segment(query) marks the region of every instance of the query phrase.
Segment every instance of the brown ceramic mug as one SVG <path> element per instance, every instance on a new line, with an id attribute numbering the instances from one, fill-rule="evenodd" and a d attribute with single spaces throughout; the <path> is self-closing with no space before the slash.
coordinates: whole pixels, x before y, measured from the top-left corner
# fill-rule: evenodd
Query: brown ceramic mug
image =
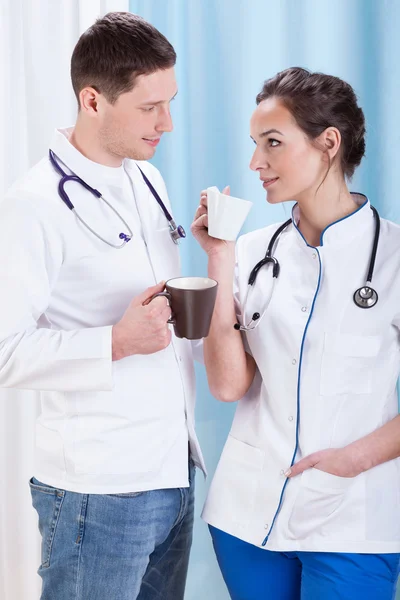
<path id="1" fill-rule="evenodd" d="M 168 322 L 173 324 L 176 336 L 180 338 L 186 338 L 190 340 L 197 340 L 208 336 L 209 331 L 216 298 L 218 284 L 215 280 L 204 277 L 178 277 L 167 281 L 165 285 L 166 291 L 153 295 L 152 300 L 157 297 L 163 296 L 168 299 L 172 313 L 172 317 Z"/>

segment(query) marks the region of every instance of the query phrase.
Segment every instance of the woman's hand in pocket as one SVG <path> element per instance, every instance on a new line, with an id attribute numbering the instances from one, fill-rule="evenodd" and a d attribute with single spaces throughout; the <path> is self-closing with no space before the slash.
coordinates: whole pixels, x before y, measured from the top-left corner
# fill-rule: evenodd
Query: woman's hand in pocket
<path id="1" fill-rule="evenodd" d="M 285 473 L 287 477 L 291 478 L 296 476 L 308 469 L 313 468 L 341 477 L 351 478 L 357 476 L 364 470 L 361 466 L 360 457 L 354 448 L 347 446 L 343 448 L 332 448 L 318 451 L 307 456 L 296 463 Z"/>

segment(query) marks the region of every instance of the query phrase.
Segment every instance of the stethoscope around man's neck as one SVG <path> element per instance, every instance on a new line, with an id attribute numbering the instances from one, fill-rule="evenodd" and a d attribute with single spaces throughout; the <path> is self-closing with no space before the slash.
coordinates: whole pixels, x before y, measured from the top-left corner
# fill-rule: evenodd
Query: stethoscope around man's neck
<path id="1" fill-rule="evenodd" d="M 262 314 L 258 312 L 254 312 L 250 321 L 247 325 L 241 325 L 237 322 L 234 326 L 235 330 L 250 331 L 256 328 L 265 314 L 266 310 L 271 299 L 274 287 L 280 273 L 280 265 L 277 259 L 272 254 L 278 242 L 281 235 L 286 229 L 293 222 L 291 217 L 276 230 L 271 239 L 264 257 L 255 265 L 250 274 L 248 281 L 248 287 L 243 308 L 243 314 L 245 318 L 250 289 L 254 287 L 258 274 L 263 267 L 267 265 L 272 265 L 272 270 L 273 288 L 268 302 Z M 378 303 L 378 295 L 375 289 L 371 286 L 373 276 L 380 233 L 380 219 L 378 211 L 372 206 L 370 206 L 374 216 L 375 222 L 375 230 L 373 243 L 367 276 L 364 285 L 356 290 L 353 295 L 353 300 L 356 306 L 363 309 L 373 308 Z"/>
<path id="2" fill-rule="evenodd" d="M 58 192 L 61 199 L 66 205 L 76 216 L 81 223 L 94 235 L 103 242 L 112 247 L 118 249 L 122 248 L 132 239 L 133 233 L 127 222 L 113 206 L 102 195 L 99 191 L 93 188 L 77 175 L 71 171 L 70 175 L 64 172 L 59 163 L 59 159 L 51 149 L 49 151 L 49 158 L 51 163 L 54 168 L 61 176 L 58 186 Z M 123 243 L 117 244 L 108 241 L 90 227 L 79 214 L 72 203 L 65 189 L 66 182 L 74 182 L 78 183 L 97 198 L 103 200 L 107 205 L 116 215 L 126 228 L 127 233 L 121 232 L 118 237 Z M 162 210 L 169 225 L 171 238 L 176 245 L 181 238 L 185 238 L 186 234 L 183 226 L 177 226 L 174 220 L 152 184 L 138 165 L 137 166 L 146 184 Z"/>

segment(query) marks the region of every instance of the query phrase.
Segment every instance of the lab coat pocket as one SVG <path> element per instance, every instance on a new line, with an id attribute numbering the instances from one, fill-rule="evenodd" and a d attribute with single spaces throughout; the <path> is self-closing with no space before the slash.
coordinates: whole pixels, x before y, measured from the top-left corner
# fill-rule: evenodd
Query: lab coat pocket
<path id="1" fill-rule="evenodd" d="M 355 479 L 341 477 L 316 469 L 312 468 L 302 473 L 300 488 L 288 524 L 288 528 L 294 539 L 305 539 L 312 534 L 334 536 L 343 536 L 344 532 L 339 530 L 336 523 L 337 516 L 344 501 L 347 492 L 352 485 Z"/>
<path id="2" fill-rule="evenodd" d="M 221 515 L 223 519 L 244 526 L 250 521 L 262 472 L 264 457 L 264 451 L 239 440 L 229 435 L 213 479 L 207 499 L 205 512 L 210 515 Z"/>
<path id="3" fill-rule="evenodd" d="M 370 394 L 372 390 L 373 370 L 375 359 L 379 352 L 382 340 L 380 336 L 375 336 L 344 334 L 338 334 L 325 332 L 321 369 L 320 392 L 322 396 L 332 396 L 349 393 L 358 394 Z"/>

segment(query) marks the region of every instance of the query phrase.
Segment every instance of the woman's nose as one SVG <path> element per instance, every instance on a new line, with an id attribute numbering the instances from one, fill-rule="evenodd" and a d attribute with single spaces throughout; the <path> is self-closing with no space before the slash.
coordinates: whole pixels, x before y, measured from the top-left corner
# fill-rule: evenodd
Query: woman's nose
<path id="1" fill-rule="evenodd" d="M 262 169 L 264 169 L 268 167 L 268 162 L 262 152 L 260 148 L 257 147 L 254 152 L 249 165 L 251 170 L 256 171 Z"/>

